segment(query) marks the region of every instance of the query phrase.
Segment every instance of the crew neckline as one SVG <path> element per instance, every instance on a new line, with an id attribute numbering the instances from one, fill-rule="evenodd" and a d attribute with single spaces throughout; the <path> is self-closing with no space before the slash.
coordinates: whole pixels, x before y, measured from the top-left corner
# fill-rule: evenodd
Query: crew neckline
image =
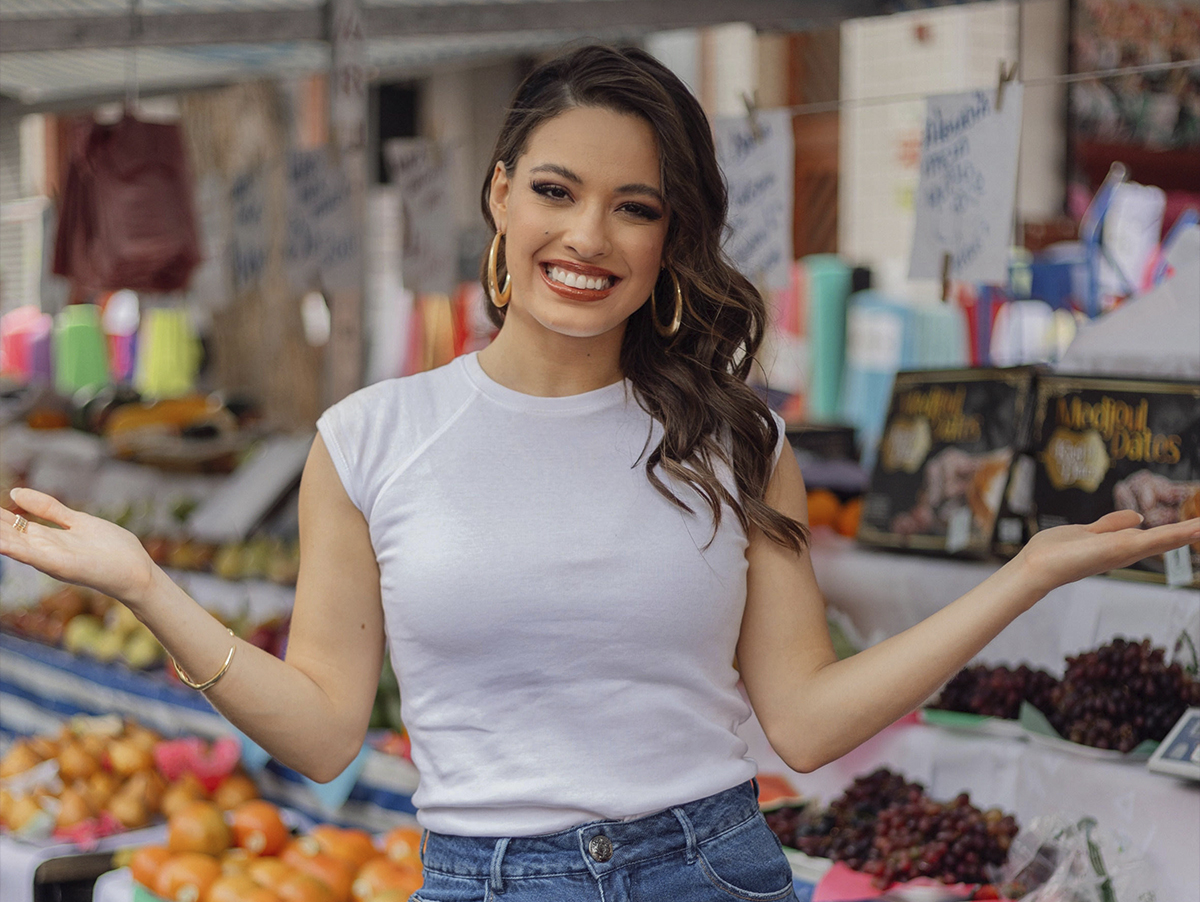
<path id="1" fill-rule="evenodd" d="M 458 359 L 468 380 L 484 395 L 505 406 L 525 411 L 543 413 L 572 413 L 583 412 L 617 405 L 625 401 L 628 382 L 624 379 L 594 390 L 571 395 L 551 397 L 526 394 L 504 386 L 488 376 L 478 361 L 478 351 L 461 355 Z"/>

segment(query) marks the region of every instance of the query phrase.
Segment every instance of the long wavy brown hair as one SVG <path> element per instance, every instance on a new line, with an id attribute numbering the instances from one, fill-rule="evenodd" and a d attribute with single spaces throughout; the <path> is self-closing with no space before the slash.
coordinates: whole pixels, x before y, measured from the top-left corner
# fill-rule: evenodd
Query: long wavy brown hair
<path id="1" fill-rule="evenodd" d="M 619 362 L 639 404 L 663 426 L 662 441 L 645 456 L 644 467 L 651 485 L 678 507 L 693 512 L 664 482 L 658 471 L 695 490 L 711 510 L 715 536 L 724 504 L 729 506 L 748 535 L 754 526 L 779 543 L 799 551 L 808 541 L 807 527 L 764 502 L 779 433 L 764 401 L 746 383 L 767 320 L 763 297 L 731 264 L 721 246 L 728 204 L 726 185 L 717 162 L 709 123 L 698 101 L 670 70 L 642 50 L 590 45 L 573 50 L 533 70 L 518 87 L 497 140 L 481 193 L 484 219 L 495 229 L 489 203 L 492 172 L 499 161 L 512 173 L 535 128 L 568 109 L 591 106 L 639 116 L 655 130 L 660 158 L 660 178 L 670 215 L 664 249 L 665 266 L 654 289 L 664 327 L 669 321 L 676 297 L 669 270 L 678 278 L 684 303 L 681 325 L 673 337 L 665 338 L 654 328 L 652 304 L 644 304 L 628 319 Z M 497 327 L 504 322 L 505 310 L 490 304 L 488 314 Z M 722 469 L 734 474 L 736 498 L 719 476 Z M 496 268 L 501 285 L 506 273 L 502 251 Z M 481 263 L 481 281 L 487 290 L 487 256 Z"/>

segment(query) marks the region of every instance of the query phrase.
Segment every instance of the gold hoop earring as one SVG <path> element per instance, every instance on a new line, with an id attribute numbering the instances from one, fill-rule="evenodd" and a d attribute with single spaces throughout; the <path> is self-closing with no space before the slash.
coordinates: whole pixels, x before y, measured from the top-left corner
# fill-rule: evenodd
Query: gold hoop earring
<path id="1" fill-rule="evenodd" d="M 489 250 L 487 279 L 489 296 L 492 304 L 498 308 L 503 308 L 511 298 L 511 275 L 506 272 L 505 282 L 502 289 L 498 286 L 497 265 L 498 250 L 501 237 L 501 233 L 497 232 L 494 237 Z"/>
<path id="2" fill-rule="evenodd" d="M 652 318 L 656 331 L 665 338 L 672 338 L 678 333 L 681 323 L 683 311 L 683 301 L 680 283 L 673 270 L 667 269 L 673 283 L 675 291 L 675 306 L 673 318 L 669 327 L 661 324 L 657 315 L 655 294 L 653 288 L 650 300 L 652 309 Z"/>

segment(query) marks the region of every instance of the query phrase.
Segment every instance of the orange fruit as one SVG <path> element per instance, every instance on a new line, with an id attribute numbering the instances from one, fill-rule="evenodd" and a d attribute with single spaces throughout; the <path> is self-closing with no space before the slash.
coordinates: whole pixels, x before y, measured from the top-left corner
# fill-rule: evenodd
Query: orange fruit
<path id="1" fill-rule="evenodd" d="M 339 828 L 329 824 L 322 824 L 313 828 L 309 834 L 319 845 L 322 851 L 351 865 L 356 872 L 364 863 L 380 854 L 369 834 L 363 830 Z"/>
<path id="2" fill-rule="evenodd" d="M 286 844 L 290 834 L 277 807 L 271 803 L 260 799 L 255 799 L 242 803 L 233 809 L 231 817 L 232 839 L 234 844 L 252 854 L 269 856 L 278 854 Z"/>
<path id="3" fill-rule="evenodd" d="M 133 880 L 152 892 L 157 887 L 157 875 L 162 865 L 170 858 L 172 853 L 164 846 L 150 845 L 137 849 L 132 855 L 129 861 L 129 866 Z"/>
<path id="4" fill-rule="evenodd" d="M 206 898 L 211 885 L 221 876 L 221 867 L 218 861 L 212 856 L 197 852 L 183 852 L 172 856 L 163 863 L 158 872 L 154 891 L 160 897 L 171 902 L 198 902 Z"/>
<path id="5" fill-rule="evenodd" d="M 420 829 L 407 826 L 398 826 L 389 831 L 383 838 L 383 847 L 389 859 L 396 863 L 410 863 L 416 861 L 419 865 L 422 834 Z"/>
<path id="6" fill-rule="evenodd" d="M 840 510 L 841 504 L 836 494 L 826 489 L 817 489 L 807 492 L 809 526 L 814 528 L 818 526 L 833 526 Z"/>
<path id="7" fill-rule="evenodd" d="M 237 807 L 245 802 L 259 798 L 259 793 L 256 785 L 252 779 L 244 773 L 235 771 L 224 778 L 214 791 L 211 799 L 223 810 L 230 810 Z"/>
<path id="8" fill-rule="evenodd" d="M 248 875 L 258 884 L 278 895 L 277 887 L 288 877 L 295 873 L 294 869 L 277 858 L 269 857 L 254 859 L 247 863 L 245 870 Z"/>
<path id="9" fill-rule="evenodd" d="M 852 538 L 856 536 L 861 518 L 863 503 L 862 497 L 851 499 L 842 505 L 835 519 L 834 528 L 839 534 Z"/>
<path id="10" fill-rule="evenodd" d="M 320 845 L 310 836 L 306 836 L 288 843 L 279 855 L 281 861 L 290 866 L 295 870 L 316 878 L 326 884 L 330 889 L 336 902 L 347 902 L 350 898 L 356 869 L 347 862 L 321 851 Z"/>
<path id="11" fill-rule="evenodd" d="M 212 883 L 209 889 L 205 902 L 245 902 L 246 897 L 256 891 L 267 892 L 247 875 L 243 874 L 225 874 Z"/>
<path id="12" fill-rule="evenodd" d="M 169 818 L 167 847 L 173 852 L 200 852 L 217 857 L 229 847 L 231 839 L 230 831 L 224 820 L 223 813 L 215 803 L 204 801 L 192 801 Z"/>
<path id="13" fill-rule="evenodd" d="M 293 872 L 282 880 L 274 890 L 283 902 L 334 902 L 335 898 L 333 891 L 329 886 L 317 878 L 305 873 Z"/>
<path id="14" fill-rule="evenodd" d="M 381 893 L 391 890 L 406 890 L 410 893 L 419 888 L 422 881 L 419 864 L 415 867 L 398 865 L 383 855 L 368 862 L 359 870 L 352 887 L 352 894 L 355 902 L 369 902 Z"/>

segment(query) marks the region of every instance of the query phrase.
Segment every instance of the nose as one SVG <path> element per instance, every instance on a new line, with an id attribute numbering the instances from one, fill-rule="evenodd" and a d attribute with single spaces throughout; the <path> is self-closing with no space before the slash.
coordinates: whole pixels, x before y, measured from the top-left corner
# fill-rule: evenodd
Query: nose
<path id="1" fill-rule="evenodd" d="M 591 259 L 604 256 L 612 249 L 608 233 L 606 219 L 603 208 L 598 205 L 581 205 L 573 213 L 563 238 L 565 245 L 582 259 Z"/>

